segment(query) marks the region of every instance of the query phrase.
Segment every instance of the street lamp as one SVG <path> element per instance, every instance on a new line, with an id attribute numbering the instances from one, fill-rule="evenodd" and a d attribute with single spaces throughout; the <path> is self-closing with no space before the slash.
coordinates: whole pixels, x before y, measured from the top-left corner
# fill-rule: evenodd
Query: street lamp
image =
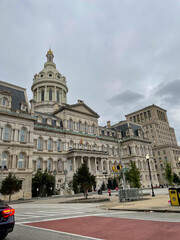
<path id="1" fill-rule="evenodd" d="M 152 180 L 150 166 L 149 160 L 149 156 L 147 153 L 146 158 L 148 165 L 149 175 L 151 183 L 152 195 L 152 197 L 156 197 L 155 196 L 153 188 Z"/>

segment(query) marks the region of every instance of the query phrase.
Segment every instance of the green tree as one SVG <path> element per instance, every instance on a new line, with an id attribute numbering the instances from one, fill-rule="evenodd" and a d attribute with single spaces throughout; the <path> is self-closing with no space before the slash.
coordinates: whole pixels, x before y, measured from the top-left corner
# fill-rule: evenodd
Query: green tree
<path id="1" fill-rule="evenodd" d="M 32 194 L 33 196 L 37 196 L 37 187 L 39 190 L 39 194 L 42 195 L 52 195 L 53 191 L 54 191 L 55 183 L 55 178 L 52 174 L 47 172 L 47 170 L 46 169 L 44 173 L 39 169 L 35 175 L 32 179 Z"/>
<path id="2" fill-rule="evenodd" d="M 87 198 L 87 193 L 88 189 L 90 192 L 95 185 L 96 185 L 95 176 L 90 173 L 88 168 L 86 164 L 84 162 L 74 175 L 73 178 L 73 179 L 75 182 L 76 187 L 80 189 L 80 191 L 81 191 L 84 193 L 84 197 Z"/>
<path id="3" fill-rule="evenodd" d="M 141 187 L 140 176 L 140 171 L 137 167 L 135 161 L 131 161 L 129 165 L 129 169 L 126 173 L 126 180 L 130 182 L 130 186 L 133 188 L 139 188 Z"/>
<path id="4" fill-rule="evenodd" d="M 109 177 L 108 180 L 107 189 L 113 189 L 113 179 Z"/>
<path id="5" fill-rule="evenodd" d="M 175 173 L 173 173 L 173 183 L 178 184 L 176 185 L 180 185 L 180 180 L 179 176 Z"/>
<path id="6" fill-rule="evenodd" d="M 0 191 L 2 195 L 9 195 L 9 202 L 11 201 L 11 197 L 14 193 L 19 191 L 21 188 L 22 183 L 21 180 L 20 180 L 14 175 L 11 174 L 13 173 L 9 173 L 9 174 L 2 182 L 1 190 Z"/>
<path id="7" fill-rule="evenodd" d="M 75 173 L 73 176 L 73 181 L 72 186 L 73 184 L 73 190 L 75 194 L 79 192 L 79 188 L 78 183 L 77 176 Z"/>
<path id="8" fill-rule="evenodd" d="M 169 185 L 172 186 L 173 182 L 173 175 L 171 165 L 169 162 L 166 162 L 165 165 L 165 177 Z"/>
<path id="9" fill-rule="evenodd" d="M 117 186 L 118 188 L 118 183 L 116 177 L 114 177 L 113 180 L 113 188 L 114 190 Z"/>

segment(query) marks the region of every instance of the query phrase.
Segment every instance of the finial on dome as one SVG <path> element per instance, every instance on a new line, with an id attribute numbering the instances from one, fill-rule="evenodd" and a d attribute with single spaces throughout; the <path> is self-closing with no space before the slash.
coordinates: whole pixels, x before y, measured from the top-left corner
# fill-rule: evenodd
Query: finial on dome
<path id="1" fill-rule="evenodd" d="M 47 53 L 53 54 L 52 50 L 51 49 L 50 47 L 49 50 Z"/>

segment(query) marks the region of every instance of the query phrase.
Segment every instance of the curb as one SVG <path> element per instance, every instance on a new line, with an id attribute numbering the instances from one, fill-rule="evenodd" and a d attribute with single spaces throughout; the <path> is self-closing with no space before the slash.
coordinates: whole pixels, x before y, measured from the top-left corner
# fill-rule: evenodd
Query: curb
<path id="1" fill-rule="evenodd" d="M 158 212 L 173 213 L 180 213 L 180 210 L 175 210 L 161 209 L 129 209 L 115 208 L 108 208 L 108 210 L 123 211 L 129 211 L 144 212 Z"/>

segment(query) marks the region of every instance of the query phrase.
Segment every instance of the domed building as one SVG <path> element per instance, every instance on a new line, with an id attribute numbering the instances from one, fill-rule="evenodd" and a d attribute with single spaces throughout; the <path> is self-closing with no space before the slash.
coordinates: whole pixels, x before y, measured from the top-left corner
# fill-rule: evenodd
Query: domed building
<path id="1" fill-rule="evenodd" d="M 47 59 L 43 69 L 39 73 L 34 75 L 32 86 L 33 98 L 30 102 L 32 106 L 29 106 L 26 93 L 26 89 L 4 82 L 0 81 L 0 142 L 1 166 L 7 166 L 8 170 L 3 172 L 3 179 L 7 176 L 8 172 L 13 172 L 22 182 L 22 189 L 12 197 L 17 198 L 31 198 L 31 184 L 32 178 L 38 169 L 45 170 L 54 174 L 56 181 L 56 188 L 59 194 L 63 194 L 77 169 L 81 166 L 82 163 L 86 163 L 90 172 L 96 176 L 96 189 L 100 188 L 103 182 L 107 183 L 108 178 L 117 173 L 112 170 L 120 164 L 126 169 L 129 165 L 130 161 L 135 161 L 141 172 L 142 187 L 150 187 L 149 176 L 146 159 L 146 154 L 150 155 L 150 162 L 154 187 L 159 185 L 150 141 L 147 138 L 141 125 L 126 121 L 122 121 L 112 126 L 109 120 L 106 126 L 99 126 L 98 121 L 99 115 L 81 100 L 74 104 L 68 104 L 67 99 L 68 89 L 66 79 L 57 69 L 53 61 L 54 57 L 53 53 L 50 48 L 46 55 Z"/>

